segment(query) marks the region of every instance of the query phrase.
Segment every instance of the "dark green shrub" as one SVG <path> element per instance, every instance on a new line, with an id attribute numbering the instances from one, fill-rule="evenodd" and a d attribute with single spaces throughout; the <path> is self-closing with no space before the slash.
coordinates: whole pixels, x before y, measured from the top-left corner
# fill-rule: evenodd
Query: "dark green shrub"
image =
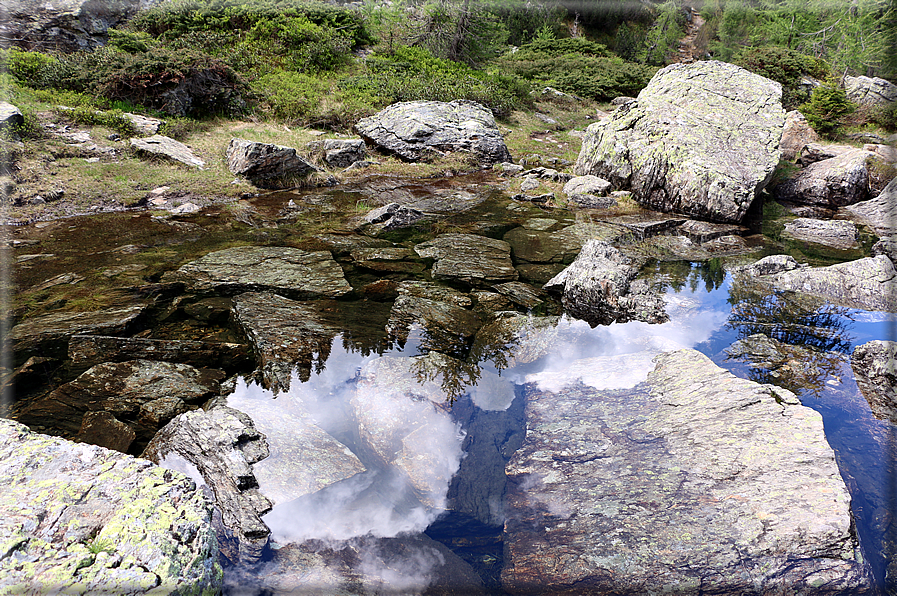
<path id="1" fill-rule="evenodd" d="M 55 57 L 38 52 L 23 51 L 13 47 L 6 50 L 0 50 L 0 70 L 8 72 L 14 76 L 17 81 L 34 88 L 44 88 L 52 85 L 54 73 L 59 63 Z"/>
<path id="2" fill-rule="evenodd" d="M 517 51 L 510 55 L 508 59 L 519 61 L 526 61 L 557 57 L 572 54 L 601 57 L 613 56 L 606 46 L 579 37 L 575 38 L 555 39 L 545 39 L 537 40 L 520 47 Z"/>
<path id="3" fill-rule="evenodd" d="M 817 78 L 822 78 L 826 76 L 829 67 L 822 61 L 786 48 L 775 46 L 764 46 L 744 51 L 735 59 L 734 63 L 750 71 L 778 82 L 783 85 L 783 104 L 786 109 L 792 109 L 809 99 L 809 92 L 802 90 L 800 84 L 801 79 L 805 74 Z"/>
<path id="4" fill-rule="evenodd" d="M 891 103 L 890 105 L 875 108 L 870 111 L 868 119 L 889 131 L 893 131 L 897 130 L 897 103 Z"/>
<path id="5" fill-rule="evenodd" d="M 127 53 L 134 53 L 145 52 L 158 43 L 146 32 L 110 29 L 107 31 L 108 37 L 108 44 L 114 48 Z"/>
<path id="6" fill-rule="evenodd" d="M 856 105 L 849 101 L 846 96 L 845 90 L 831 83 L 827 83 L 819 86 L 814 89 L 808 102 L 798 108 L 818 133 L 828 137 L 835 136 L 845 117 L 856 111 Z"/>

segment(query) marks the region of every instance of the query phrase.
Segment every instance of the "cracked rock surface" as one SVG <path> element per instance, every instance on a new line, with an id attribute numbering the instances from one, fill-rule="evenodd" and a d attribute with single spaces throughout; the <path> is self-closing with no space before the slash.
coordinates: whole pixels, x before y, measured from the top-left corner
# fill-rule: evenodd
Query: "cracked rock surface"
<path id="1" fill-rule="evenodd" d="M 118 594 L 123 595 L 153 593 L 177 595 L 217 595 L 222 584 L 222 571 L 217 561 L 219 547 L 212 526 L 212 507 L 191 479 L 183 475 L 104 448 L 32 433 L 23 425 L 0 418 L 0 593 Z"/>
<path id="2" fill-rule="evenodd" d="M 781 85 L 730 64 L 714 61 L 702 61 L 691 64 L 673 64 L 659 71 L 635 101 L 620 106 L 609 118 L 588 127 L 574 171 L 578 175 L 595 175 L 610 181 L 616 189 L 631 189 L 634 199 L 648 208 L 666 212 L 676 212 L 717 221 L 739 223 L 756 196 L 766 185 L 781 155 L 779 145 L 786 117 L 781 104 Z"/>
<path id="3" fill-rule="evenodd" d="M 503 586 L 509 593 L 534 594 L 778 593 L 782 587 L 795 594 L 872 594 L 870 571 L 860 560 L 850 512 L 850 498 L 824 434 L 821 415 L 804 406 L 787 390 L 739 379 L 693 349 L 659 354 L 646 382 L 629 390 L 600 391 L 579 383 L 552 393 L 529 385 L 526 409 L 527 432 L 524 444 L 509 461 L 508 519 L 505 525 L 506 565 L 502 573 Z"/>
<path id="4" fill-rule="evenodd" d="M 475 102 L 462 100 L 448 102 L 428 101 L 400 102 L 389 106 L 377 114 L 360 120 L 355 126 L 355 130 L 365 141 L 410 161 L 417 161 L 433 151 L 461 151 L 474 154 L 483 165 L 510 162 L 511 158 L 500 131 L 490 110 Z"/>

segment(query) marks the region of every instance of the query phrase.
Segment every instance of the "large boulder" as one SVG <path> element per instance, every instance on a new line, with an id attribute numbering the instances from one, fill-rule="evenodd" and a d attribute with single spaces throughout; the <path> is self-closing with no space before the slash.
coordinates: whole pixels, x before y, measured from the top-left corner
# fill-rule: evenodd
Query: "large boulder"
<path id="1" fill-rule="evenodd" d="M 272 291 L 298 299 L 319 298 L 335 298 L 349 293 L 352 288 L 345 279 L 342 269 L 336 262 L 329 251 L 305 251 L 289 247 L 242 246 L 213 252 L 180 267 L 177 271 L 165 273 L 163 280 L 183 283 L 193 291 L 203 293 L 235 294 L 250 291 Z"/>
<path id="2" fill-rule="evenodd" d="M 653 294 L 641 284 L 632 283 L 639 270 L 629 259 L 608 243 L 596 240 L 591 240 L 585 244 L 574 262 L 543 286 L 548 290 L 561 292 L 565 310 L 573 316 L 584 320 L 593 325 L 607 325 L 613 322 L 625 322 L 631 320 L 639 320 L 656 323 L 668 320 L 663 298 Z"/>
<path id="3" fill-rule="evenodd" d="M 845 207 L 844 212 L 852 219 L 873 229 L 878 236 L 885 237 L 897 234 L 897 178 L 894 178 L 876 198 L 864 201 Z"/>
<path id="4" fill-rule="evenodd" d="M 851 356 L 851 365 L 859 388 L 869 403 L 873 413 L 878 418 L 889 421 L 893 424 L 897 424 L 897 357 L 897 342 L 874 340 L 856 347 Z"/>
<path id="5" fill-rule="evenodd" d="M 851 308 L 874 311 L 897 312 L 897 295 L 894 290 L 897 276 L 894 265 L 886 255 L 879 255 L 829 266 L 813 268 L 805 267 L 762 277 L 758 279 L 771 283 L 776 289 L 793 291 L 820 297 L 832 303 Z"/>
<path id="6" fill-rule="evenodd" d="M 181 596 L 218 593 L 222 584 L 222 571 L 218 561 L 218 546 L 212 524 L 213 511 L 209 502 L 187 476 L 160 468 L 147 461 L 98 447 L 33 433 L 20 424 L 0 418 L 0 544 L 4 545 L 0 565 L 0 592 L 41 594 L 60 593 L 77 595 L 100 594 L 134 595 L 155 592 Z"/>
<path id="7" fill-rule="evenodd" d="M 874 107 L 884 107 L 897 102 L 897 85 L 878 77 L 871 78 L 864 76 L 854 77 L 848 76 L 843 80 L 848 100 L 863 106 Z"/>
<path id="8" fill-rule="evenodd" d="M 105 45 L 109 28 L 115 27 L 126 21 L 140 8 L 154 4 L 154 0 L 138 2 L 127 0 L 117 0 L 102 2 L 90 0 L 11 0 L 3 4 L 3 17 L 0 21 L 0 36 L 23 48 L 44 51 L 49 48 L 57 51 L 68 52 L 84 49 L 92 49 Z"/>
<path id="9" fill-rule="evenodd" d="M 316 167 L 298 155 L 296 149 L 272 144 L 251 141 L 239 138 L 232 138 L 226 150 L 227 166 L 232 173 L 248 178 L 256 187 L 270 189 L 282 189 L 294 187 L 312 173 L 317 171 Z"/>
<path id="10" fill-rule="evenodd" d="M 875 154 L 861 149 L 855 149 L 840 154 L 835 157 L 815 162 L 802 169 L 793 177 L 776 186 L 774 192 L 777 199 L 799 203 L 832 207 L 841 207 L 859 202 L 868 198 L 870 189 L 870 170 Z"/>
<path id="11" fill-rule="evenodd" d="M 189 475 L 209 493 L 221 515 L 222 528 L 218 528 L 222 550 L 232 561 L 258 559 L 270 530 L 261 520 L 261 516 L 271 509 L 271 502 L 259 493 L 258 486 L 251 465 L 266 458 L 270 452 L 265 437 L 258 432 L 247 415 L 231 408 L 217 405 L 208 411 L 197 410 L 180 415 L 160 430 L 149 444 L 141 457 L 167 468 Z"/>
<path id="12" fill-rule="evenodd" d="M 474 154 L 484 166 L 512 160 L 498 127 L 490 110 L 475 102 L 462 100 L 449 102 L 427 101 L 401 102 L 389 106 L 374 116 L 361 119 L 354 128 L 367 142 L 410 161 L 417 161 L 432 152 L 461 151 Z"/>
<path id="13" fill-rule="evenodd" d="M 588 127 L 574 171 L 578 175 L 593 174 L 609 181 L 617 188 L 632 190 L 634 199 L 646 207 L 662 211 L 673 211 L 716 221 L 740 222 L 757 195 L 767 184 L 781 155 L 779 147 L 784 121 L 779 84 L 733 65 L 715 61 L 703 61 L 691 64 L 674 64 L 659 71 L 635 101 L 620 106 L 609 118 Z"/>
<path id="14" fill-rule="evenodd" d="M 694 350 L 685 350 L 659 355 L 643 389 L 597 390 L 578 383 L 556 392 L 528 389 L 526 438 L 509 463 L 508 511 L 504 537 L 506 559 L 502 574 L 503 588 L 511 594 L 551 594 L 778 593 L 784 585 L 793 594 L 819 593 L 847 595 L 873 593 L 872 576 L 862 561 L 850 511 L 850 497 L 826 439 L 821 416 L 798 401 L 790 391 L 737 378 Z"/>

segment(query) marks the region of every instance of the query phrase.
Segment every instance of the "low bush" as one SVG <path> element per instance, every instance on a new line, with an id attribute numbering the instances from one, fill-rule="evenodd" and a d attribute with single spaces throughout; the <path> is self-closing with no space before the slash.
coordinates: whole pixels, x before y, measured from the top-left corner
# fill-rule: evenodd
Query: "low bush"
<path id="1" fill-rule="evenodd" d="M 23 51 L 17 48 L 0 49 L 0 71 L 7 72 L 13 76 L 19 82 L 34 88 L 44 88 L 54 85 L 54 73 L 60 63 L 55 57 L 38 52 L 28 51 Z"/>
<path id="2" fill-rule="evenodd" d="M 845 90 L 832 83 L 826 83 L 815 88 L 812 93 L 808 102 L 798 107 L 801 113 L 805 116 L 812 126 L 819 134 L 831 138 L 835 137 L 845 118 L 856 111 L 856 105 L 847 99 Z"/>
<path id="3" fill-rule="evenodd" d="M 800 86 L 801 78 L 806 75 L 817 78 L 823 78 L 828 74 L 829 66 L 823 61 L 786 48 L 775 46 L 765 46 L 744 51 L 735 59 L 734 63 L 750 71 L 778 82 L 783 85 L 783 104 L 786 109 L 793 109 L 798 105 L 809 100 L 811 93 Z"/>

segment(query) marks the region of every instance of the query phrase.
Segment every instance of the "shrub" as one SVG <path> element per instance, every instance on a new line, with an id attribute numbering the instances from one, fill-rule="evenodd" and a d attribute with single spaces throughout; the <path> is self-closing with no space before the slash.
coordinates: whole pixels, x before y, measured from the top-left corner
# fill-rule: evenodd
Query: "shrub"
<path id="1" fill-rule="evenodd" d="M 897 103 L 892 103 L 886 106 L 880 106 L 871 110 L 868 117 L 870 121 L 875 123 L 889 131 L 893 131 L 897 130 Z"/>
<path id="2" fill-rule="evenodd" d="M 734 63 L 750 71 L 778 82 L 783 85 L 783 104 L 786 109 L 792 109 L 801 103 L 806 102 L 809 98 L 809 93 L 801 89 L 800 80 L 805 75 L 821 78 L 827 74 L 828 68 L 825 62 L 786 48 L 775 46 L 765 46 L 744 51 L 735 59 Z"/>
<path id="3" fill-rule="evenodd" d="M 20 82 L 33 88 L 43 88 L 53 85 L 53 72 L 59 62 L 55 57 L 38 52 L 24 51 L 14 48 L 6 50 L 0 50 L 0 69 L 11 74 Z"/>
<path id="4" fill-rule="evenodd" d="M 831 137 L 835 135 L 838 129 L 842 124 L 845 117 L 853 113 L 856 109 L 856 105 L 849 101 L 846 96 L 845 90 L 831 83 L 827 83 L 819 86 L 814 89 L 808 102 L 798 108 L 818 133 L 825 136 Z"/>
<path id="5" fill-rule="evenodd" d="M 557 57 L 571 54 L 604 57 L 613 55 L 604 45 L 589 41 L 584 38 L 579 37 L 575 38 L 555 39 L 539 39 L 523 46 L 508 57 L 517 61 L 523 61 Z"/>

